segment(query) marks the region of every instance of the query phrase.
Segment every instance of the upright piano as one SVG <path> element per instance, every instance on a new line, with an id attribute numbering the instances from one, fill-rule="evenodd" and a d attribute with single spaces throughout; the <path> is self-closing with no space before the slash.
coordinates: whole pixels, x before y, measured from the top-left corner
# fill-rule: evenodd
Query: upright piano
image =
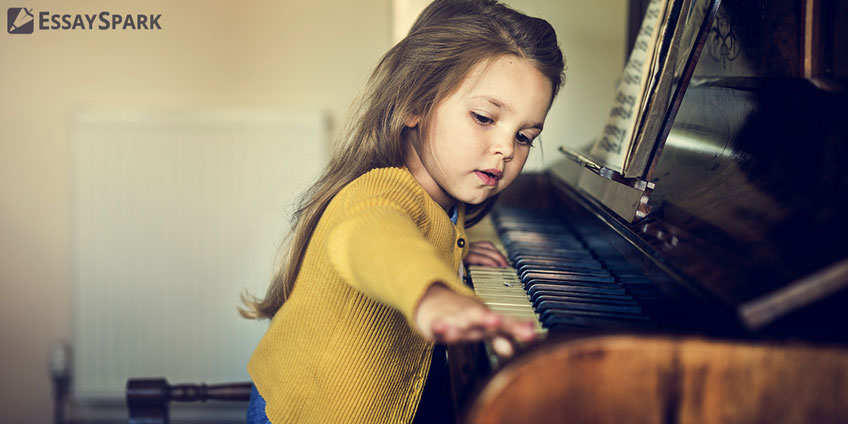
<path id="1" fill-rule="evenodd" d="M 495 240 L 510 257 L 512 267 L 505 270 L 471 267 L 469 282 L 492 308 L 513 316 L 535 318 L 542 339 L 508 361 L 497 361 L 482 344 L 448 349 L 452 388 L 459 415 L 470 422 L 679 422 L 848 422 L 848 97 L 845 90 L 848 65 L 848 4 L 838 0 L 724 0 L 716 7 L 686 89 L 672 113 L 667 115 L 661 142 L 644 177 L 649 186 L 633 219 L 624 219 L 600 198 L 574 182 L 575 161 L 564 155 L 544 173 L 523 175 L 502 195 L 489 217 L 468 233 Z M 644 1 L 632 0 L 632 13 L 644 13 Z"/>

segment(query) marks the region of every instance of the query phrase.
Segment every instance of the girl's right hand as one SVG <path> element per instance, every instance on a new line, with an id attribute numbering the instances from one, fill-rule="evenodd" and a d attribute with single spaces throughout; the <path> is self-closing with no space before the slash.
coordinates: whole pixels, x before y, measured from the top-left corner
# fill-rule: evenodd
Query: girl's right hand
<path id="1" fill-rule="evenodd" d="M 514 353 L 513 341 L 526 342 L 533 340 L 536 336 L 533 323 L 520 321 L 497 314 L 475 299 L 460 295 L 441 284 L 434 284 L 429 288 L 420 302 L 415 313 L 415 321 L 419 330 L 427 339 L 442 343 L 450 343 L 464 341 L 490 340 L 497 356 L 508 357 Z"/>

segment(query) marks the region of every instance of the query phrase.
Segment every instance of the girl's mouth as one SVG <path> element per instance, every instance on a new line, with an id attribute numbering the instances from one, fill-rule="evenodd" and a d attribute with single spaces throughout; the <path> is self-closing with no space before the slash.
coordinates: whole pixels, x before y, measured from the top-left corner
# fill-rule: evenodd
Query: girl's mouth
<path id="1" fill-rule="evenodd" d="M 486 186 L 496 186 L 497 182 L 501 177 L 502 173 L 497 170 L 487 170 L 483 171 L 479 170 L 474 172 L 483 182 Z"/>

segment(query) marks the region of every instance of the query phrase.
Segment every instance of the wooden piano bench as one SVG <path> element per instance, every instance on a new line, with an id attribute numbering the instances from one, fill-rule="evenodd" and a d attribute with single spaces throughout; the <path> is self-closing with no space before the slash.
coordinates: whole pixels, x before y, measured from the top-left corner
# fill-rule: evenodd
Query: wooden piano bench
<path id="1" fill-rule="evenodd" d="M 696 337 L 680 337 L 649 335 L 608 335 L 559 341 L 551 339 L 515 358 L 494 375 L 471 406 L 466 422 L 470 424 L 497 423 L 825 423 L 848 422 L 848 348 L 835 346 L 815 346 L 795 343 L 777 344 L 735 341 L 719 341 Z"/>

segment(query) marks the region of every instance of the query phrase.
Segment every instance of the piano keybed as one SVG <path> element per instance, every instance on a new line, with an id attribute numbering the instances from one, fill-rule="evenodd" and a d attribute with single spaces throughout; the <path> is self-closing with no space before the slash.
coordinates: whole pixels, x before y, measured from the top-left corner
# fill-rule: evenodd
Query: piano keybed
<path id="1" fill-rule="evenodd" d="M 654 317 L 646 312 L 644 306 L 650 306 L 651 311 L 661 311 L 666 301 L 650 281 L 596 240 L 587 240 L 549 212 L 524 209 L 499 209 L 492 213 L 492 217 L 481 222 L 472 234 L 472 239 L 492 241 L 509 259 L 512 267 L 500 268 L 469 266 L 469 277 L 476 293 L 491 309 L 504 315 L 535 321 L 539 333 L 553 332 L 619 329 L 650 329 L 656 326 Z"/>

